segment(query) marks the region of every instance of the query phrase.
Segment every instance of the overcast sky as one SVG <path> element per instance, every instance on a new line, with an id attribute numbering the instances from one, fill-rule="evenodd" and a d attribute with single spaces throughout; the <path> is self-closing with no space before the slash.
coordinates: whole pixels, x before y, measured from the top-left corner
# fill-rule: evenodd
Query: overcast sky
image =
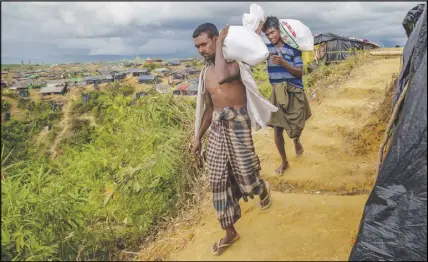
<path id="1" fill-rule="evenodd" d="M 43 59 L 47 57 L 64 55 L 78 57 L 93 55 L 119 55 L 123 56 L 146 55 L 169 57 L 180 57 L 197 55 L 192 40 L 192 32 L 201 23 L 212 22 L 220 29 L 228 23 L 232 25 L 242 25 L 242 15 L 249 12 L 250 2 L 92 2 L 1 2 L 1 47 L 2 63 L 18 62 L 22 59 Z M 407 12 L 421 2 L 255 2 L 264 9 L 266 15 L 274 15 L 280 18 L 299 19 L 310 28 L 313 34 L 324 32 L 330 32 L 367 39 L 389 46 L 404 45 L 406 41 L 406 35 L 401 23 Z"/>

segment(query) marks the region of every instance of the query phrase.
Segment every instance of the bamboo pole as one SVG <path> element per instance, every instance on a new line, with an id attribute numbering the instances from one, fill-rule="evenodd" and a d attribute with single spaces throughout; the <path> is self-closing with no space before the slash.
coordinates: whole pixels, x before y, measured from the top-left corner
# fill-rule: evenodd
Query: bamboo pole
<path id="1" fill-rule="evenodd" d="M 394 122 L 397 118 L 399 111 L 399 109 L 406 96 L 408 88 L 410 81 L 408 81 L 399 98 L 395 106 L 394 107 L 392 115 L 387 125 L 387 127 L 385 131 L 383 139 L 378 151 L 378 160 L 374 182 L 374 185 L 378 177 L 381 168 L 383 163 L 383 159 L 384 149 L 389 140 L 390 136 L 389 134 L 392 128 L 392 126 Z"/>
<path id="2" fill-rule="evenodd" d="M 400 56 L 404 53 L 401 51 L 372 51 L 371 50 L 370 55 L 375 56 Z"/>

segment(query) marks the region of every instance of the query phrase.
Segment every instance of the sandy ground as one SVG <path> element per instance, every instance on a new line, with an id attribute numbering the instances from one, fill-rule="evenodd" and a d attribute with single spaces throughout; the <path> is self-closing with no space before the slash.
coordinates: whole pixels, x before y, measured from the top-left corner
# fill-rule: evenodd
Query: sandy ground
<path id="1" fill-rule="evenodd" d="M 354 70 L 343 85 L 330 91 L 329 95 L 319 103 L 311 103 L 312 116 L 307 122 L 301 138 L 305 153 L 300 157 L 295 156 L 294 143 L 286 137 L 286 150 L 289 159 L 290 167 L 281 178 L 276 176 L 274 171 L 281 161 L 277 153 L 273 138 L 273 130 L 269 128 L 261 130 L 254 135 L 256 149 L 263 164 L 262 169 L 262 176 L 276 185 L 287 183 L 295 193 L 314 190 L 321 191 L 343 193 L 358 190 L 371 190 L 374 170 L 377 159 L 375 150 L 363 155 L 356 155 L 346 138 L 353 133 L 363 128 L 384 97 L 387 84 L 391 81 L 392 74 L 399 71 L 399 58 L 395 59 L 377 60 Z M 363 134 L 368 137 L 373 134 Z"/>
<path id="2" fill-rule="evenodd" d="M 375 150 L 369 150 L 364 154 L 356 154 L 349 144 L 349 135 L 363 128 L 384 97 L 385 89 L 393 74 L 398 72 L 400 58 L 374 61 L 353 70 L 345 83 L 338 88 L 333 88 L 321 102 L 311 101 L 312 117 L 308 122 L 301 138 L 305 151 L 304 156 L 296 157 L 292 141 L 286 137 L 286 151 L 289 157 L 290 167 L 280 178 L 273 172 L 280 161 L 273 139 L 273 131 L 269 127 L 254 134 L 256 150 L 262 162 L 262 177 L 271 183 L 273 203 L 269 209 L 263 211 L 258 208 L 258 201 L 254 200 L 242 204 L 242 218 L 235 224 L 241 238 L 220 257 L 211 256 L 211 245 L 218 241 L 224 234 L 216 218 L 209 193 L 204 201 L 200 205 L 195 225 L 180 225 L 168 235 L 142 250 L 138 259 L 145 260 L 267 260 L 347 260 L 354 242 L 365 203 L 372 186 L 375 167 L 377 159 Z M 363 134 L 369 136 L 373 134 Z"/>
<path id="3" fill-rule="evenodd" d="M 188 246 L 181 251 L 171 255 L 170 260 L 220 260 L 224 261 L 247 260 L 289 260 L 293 261 L 300 260 L 346 260 L 358 229 L 358 225 L 367 196 L 327 196 L 304 194 L 285 194 L 274 191 L 272 195 L 273 203 L 268 210 L 260 210 L 257 201 L 253 201 L 246 203 L 241 203 L 242 217 L 235 226 L 241 237 L 232 247 L 219 257 L 211 256 L 211 244 L 224 236 L 224 231 L 219 227 L 214 210 L 210 202 L 206 203 L 200 224 L 195 228 L 194 237 L 189 241 Z"/>

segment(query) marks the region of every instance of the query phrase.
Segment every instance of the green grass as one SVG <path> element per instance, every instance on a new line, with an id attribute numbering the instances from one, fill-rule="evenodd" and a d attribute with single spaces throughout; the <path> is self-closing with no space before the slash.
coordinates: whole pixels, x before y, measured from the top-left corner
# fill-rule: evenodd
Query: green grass
<path id="1" fill-rule="evenodd" d="M 354 55 L 350 55 L 347 59 L 340 63 L 334 64 L 328 66 L 324 64 L 319 64 L 317 68 L 310 73 L 305 73 L 303 77 L 303 81 L 304 87 L 307 91 L 318 88 L 324 88 L 335 83 L 340 79 L 350 74 L 352 69 L 374 59 L 381 59 L 379 58 L 373 57 L 367 52 L 358 52 Z M 255 79 L 260 92 L 264 97 L 269 99 L 271 92 L 271 86 L 268 80 L 268 74 L 266 68 L 266 64 L 263 63 L 253 68 L 253 75 Z"/>
<path id="2" fill-rule="evenodd" d="M 192 138 L 194 115 L 194 102 L 178 99 L 172 96 L 158 95 L 140 98 L 134 106 L 132 97 L 112 92 L 92 92 L 90 102 L 85 105 L 81 99 L 73 106 L 73 116 L 77 117 L 82 113 L 88 112 L 96 117 L 97 125 L 91 127 L 79 120 L 72 121 L 72 134 L 61 143 L 62 154 L 56 159 L 46 158 L 42 152 L 32 152 L 31 137 L 23 132 L 25 124 L 10 120 L 7 127 L 2 127 L 2 142 L 11 138 L 4 135 L 15 136 L 2 154 L 8 169 L 2 171 L 2 260 L 74 260 L 78 257 L 83 260 L 105 260 L 117 255 L 116 241 L 121 238 L 128 247 L 138 247 L 142 239 L 153 231 L 155 227 L 163 218 L 171 215 L 179 202 L 189 196 L 191 189 L 188 184 L 198 175 L 188 148 Z M 17 155 L 18 145 L 32 154 Z M 19 162 L 19 166 L 11 166 Z M 23 139 L 26 143 L 20 143 Z"/>
<path id="3" fill-rule="evenodd" d="M 317 68 L 312 72 L 308 74 L 304 75 L 303 80 L 305 88 L 310 90 L 318 87 L 321 88 L 326 87 L 335 83 L 341 78 L 348 76 L 353 69 L 367 62 L 376 59 L 380 59 L 372 56 L 367 52 L 361 51 L 353 55 L 348 56 L 348 58 L 340 63 L 328 65 L 323 64 L 319 64 Z"/>

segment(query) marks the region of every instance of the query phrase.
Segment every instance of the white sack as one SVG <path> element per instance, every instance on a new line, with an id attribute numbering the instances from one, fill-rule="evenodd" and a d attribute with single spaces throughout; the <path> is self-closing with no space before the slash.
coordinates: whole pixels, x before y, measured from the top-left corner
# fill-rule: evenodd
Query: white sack
<path id="1" fill-rule="evenodd" d="M 255 32 L 257 29 L 261 21 L 264 21 L 265 17 L 264 15 L 264 11 L 261 7 L 256 4 L 251 4 L 250 7 L 250 12 L 249 14 L 245 13 L 243 15 L 242 21 L 245 28 L 253 32 Z"/>
<path id="2" fill-rule="evenodd" d="M 286 43 L 292 47 L 297 49 L 301 51 L 310 51 L 314 49 L 314 38 L 310 29 L 305 25 L 301 21 L 292 19 L 280 19 L 280 29 L 281 39 Z"/>
<path id="3" fill-rule="evenodd" d="M 253 32 L 246 29 L 242 26 L 230 26 L 228 34 L 224 41 L 223 49 L 223 53 L 226 60 L 231 60 L 236 61 L 243 62 L 251 66 L 255 66 L 261 63 L 265 62 L 269 55 L 268 49 L 263 41 L 260 36 Z"/>
<path id="4" fill-rule="evenodd" d="M 301 21 L 292 19 L 280 19 L 280 30 L 281 38 L 284 42 L 293 47 L 301 51 L 310 51 L 314 49 L 314 38 L 310 29 L 305 25 Z M 255 4 L 250 4 L 250 14 L 244 13 L 242 21 L 245 28 L 254 32 L 256 31 L 261 21 L 264 21 L 264 13 L 263 9 L 259 6 Z"/>

